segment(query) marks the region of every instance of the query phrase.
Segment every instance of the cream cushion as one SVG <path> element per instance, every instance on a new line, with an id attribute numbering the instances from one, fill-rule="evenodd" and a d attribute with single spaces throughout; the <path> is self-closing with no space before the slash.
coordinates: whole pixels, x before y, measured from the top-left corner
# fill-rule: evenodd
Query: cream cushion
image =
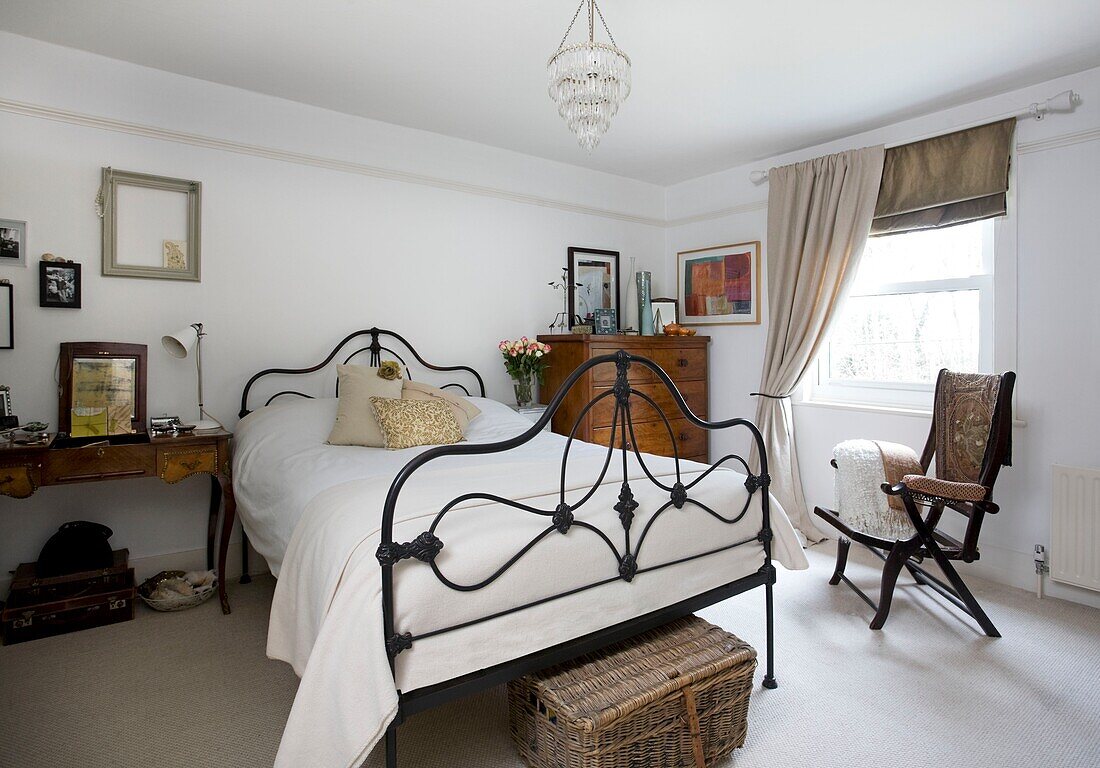
<path id="1" fill-rule="evenodd" d="M 463 441 L 463 434 L 451 407 L 441 400 L 390 399 L 373 396 L 370 401 L 374 408 L 378 423 L 384 438 L 384 448 L 394 450 L 429 445 L 447 445 Z"/>
<path id="2" fill-rule="evenodd" d="M 461 430 L 465 434 L 469 423 L 482 412 L 475 405 L 468 400 L 439 388 L 423 383 L 405 380 L 402 387 L 401 398 L 406 400 L 435 401 L 445 402 L 451 409 L 455 416 Z"/>
<path id="3" fill-rule="evenodd" d="M 379 377 L 378 368 L 355 365 L 337 365 L 339 396 L 336 420 L 327 442 L 333 445 L 353 445 L 371 447 L 384 447 L 384 440 L 371 401 L 372 397 L 401 398 L 402 379 L 389 380 Z"/>

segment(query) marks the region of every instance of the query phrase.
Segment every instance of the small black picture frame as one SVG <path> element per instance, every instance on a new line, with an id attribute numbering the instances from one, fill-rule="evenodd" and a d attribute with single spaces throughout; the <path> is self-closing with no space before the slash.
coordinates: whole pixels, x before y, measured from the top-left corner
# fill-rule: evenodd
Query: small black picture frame
<path id="1" fill-rule="evenodd" d="M 13 286 L 9 281 L 0 282 L 0 350 L 14 349 L 14 295 Z"/>
<path id="2" fill-rule="evenodd" d="M 81 309 L 81 264 L 69 262 L 41 261 L 39 267 L 40 289 L 40 307 Z"/>
<path id="3" fill-rule="evenodd" d="M 610 309 L 598 308 L 594 310 L 594 333 L 597 335 L 612 335 L 616 334 L 618 330 L 616 314 L 616 309 Z"/>

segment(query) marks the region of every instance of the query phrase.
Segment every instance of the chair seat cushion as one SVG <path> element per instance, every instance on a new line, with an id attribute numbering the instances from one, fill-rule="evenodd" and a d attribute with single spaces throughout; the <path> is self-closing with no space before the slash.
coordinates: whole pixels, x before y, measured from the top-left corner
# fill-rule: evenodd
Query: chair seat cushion
<path id="1" fill-rule="evenodd" d="M 918 494 L 943 498 L 951 500 L 976 502 L 985 499 L 988 490 L 983 486 L 976 483 L 954 482 L 929 477 L 922 475 L 909 474 L 905 476 L 902 481 L 911 492 Z"/>

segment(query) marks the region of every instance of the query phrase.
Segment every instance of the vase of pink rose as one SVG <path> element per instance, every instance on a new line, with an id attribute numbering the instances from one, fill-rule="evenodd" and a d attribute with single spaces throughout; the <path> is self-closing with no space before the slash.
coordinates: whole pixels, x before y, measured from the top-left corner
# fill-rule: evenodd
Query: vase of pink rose
<path id="1" fill-rule="evenodd" d="M 504 340 L 499 343 L 498 348 L 502 355 L 506 370 L 513 381 L 517 406 L 522 408 L 531 404 L 534 399 L 534 384 L 536 380 L 540 385 L 544 383 L 545 371 L 548 366 L 546 357 L 551 350 L 550 345 L 535 340 L 531 340 L 524 336 L 517 340 Z"/>

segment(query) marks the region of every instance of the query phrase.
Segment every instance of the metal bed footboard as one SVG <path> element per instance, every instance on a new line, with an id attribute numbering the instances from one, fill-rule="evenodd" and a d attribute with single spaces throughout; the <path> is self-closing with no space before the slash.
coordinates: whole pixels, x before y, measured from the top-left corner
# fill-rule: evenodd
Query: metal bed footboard
<path id="1" fill-rule="evenodd" d="M 461 443 L 429 449 L 409 462 L 394 478 L 384 504 L 377 557 L 382 574 L 383 641 L 396 684 L 396 658 L 421 640 L 498 618 L 620 580 L 630 583 L 636 576 L 757 542 L 763 546 L 763 563 L 755 573 L 642 616 L 526 656 L 406 694 L 399 691 L 399 713 L 386 732 L 386 767 L 396 768 L 396 728 L 406 716 L 603 647 L 758 586 L 765 587 L 766 636 L 764 688 L 775 688 L 773 624 L 773 588 L 776 573 L 771 560 L 771 527 L 767 452 L 760 432 L 750 420 L 738 418 L 710 423 L 694 415 L 667 373 L 651 360 L 621 351 L 587 360 L 567 378 L 540 418 L 525 432 L 508 440 L 484 444 Z M 428 529 L 407 543 L 393 540 L 394 516 L 401 490 L 419 468 L 442 457 L 502 453 L 531 441 L 545 428 L 570 390 L 587 371 L 600 364 L 616 365 L 614 386 L 592 399 L 579 413 L 566 442 L 561 461 L 558 504 L 549 510 L 486 493 L 467 493 L 454 498 L 439 510 Z M 616 565 L 614 574 L 589 584 L 449 626 L 416 634 L 412 628 L 394 626 L 394 570 L 405 559 L 430 567 L 440 582 L 458 593 L 486 588 L 545 538 L 583 529 L 594 535 L 596 546 L 606 546 Z M 685 485 L 681 479 L 681 462 L 674 438 L 675 483 L 661 483 L 648 468 L 635 440 L 630 399 L 635 396 L 654 407 L 672 437 L 672 426 L 651 397 L 631 387 L 627 377 L 631 365 L 645 366 L 666 386 L 685 418 L 697 426 L 710 431 L 742 426 L 750 431 L 759 454 L 760 472 L 754 475 L 745 460 L 734 453 L 724 456 Z M 483 581 L 464 585 L 449 578 L 434 561 L 445 544 L 436 534 L 439 524 L 453 508 L 470 500 L 490 501 L 545 518 L 548 525 Z M 657 563 L 640 562 L 641 548 L 655 521 L 669 509 L 694 505 L 729 526 L 742 520 L 759 491 L 763 524 L 754 536 L 691 555 Z M 610 441 L 599 478 L 578 502 L 566 503 L 566 479 L 569 454 L 581 421 L 591 408 L 608 397 L 615 400 Z M 728 518 L 689 495 L 692 489 L 725 463 L 738 463 L 745 469 L 748 496 L 742 510 Z M 624 477 L 615 507 L 623 529 L 622 549 L 603 531 L 577 516 L 599 489 L 617 452 L 621 458 Z M 627 456 L 632 450 L 648 481 L 667 493 L 668 497 L 638 533 L 632 529 L 637 504 L 627 476 Z"/>

